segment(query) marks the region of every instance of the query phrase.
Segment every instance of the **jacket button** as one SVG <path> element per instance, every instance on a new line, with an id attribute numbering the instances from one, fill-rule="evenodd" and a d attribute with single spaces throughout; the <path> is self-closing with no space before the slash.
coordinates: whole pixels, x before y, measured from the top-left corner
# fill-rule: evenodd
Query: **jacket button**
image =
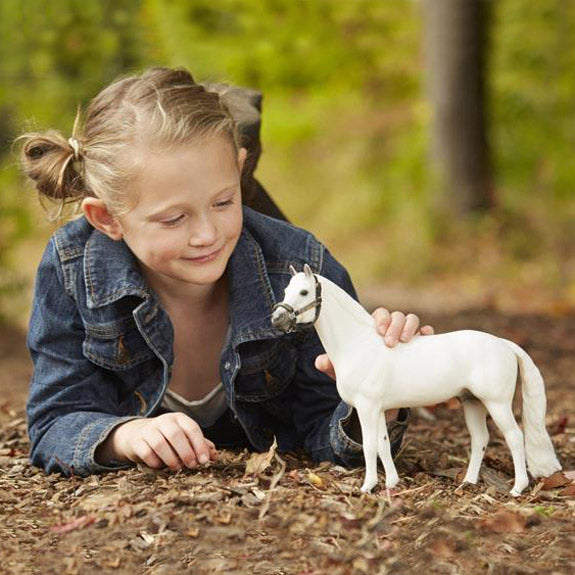
<path id="1" fill-rule="evenodd" d="M 231 364 L 228 360 L 226 363 L 225 361 L 224 367 L 226 370 L 230 370 L 231 366 Z"/>

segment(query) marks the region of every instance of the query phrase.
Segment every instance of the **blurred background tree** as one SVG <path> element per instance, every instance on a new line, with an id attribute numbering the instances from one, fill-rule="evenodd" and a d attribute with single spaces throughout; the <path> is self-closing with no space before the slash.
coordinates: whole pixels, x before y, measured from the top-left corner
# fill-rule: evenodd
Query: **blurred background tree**
<path id="1" fill-rule="evenodd" d="M 444 195 L 441 206 L 455 217 L 465 217 L 476 211 L 495 208 L 487 130 L 486 90 L 489 19 L 491 4 L 488 0 L 424 0 L 425 48 L 429 100 L 432 106 L 432 138 L 431 153 L 438 176 L 444 188 Z"/>
<path id="2" fill-rule="evenodd" d="M 52 0 L 2 0 L 0 10 L 0 314 L 19 321 L 25 319 L 35 267 L 53 227 L 47 224 L 35 194 L 25 190 L 10 143 L 22 131 L 55 127 L 69 135 L 78 103 L 83 105 L 117 75 L 153 65 L 188 66 L 198 81 L 227 82 L 259 89 L 264 95 L 262 135 L 264 152 L 256 175 L 293 222 L 311 230 L 348 266 L 362 294 L 377 293 L 377 302 L 420 308 L 427 302 L 446 304 L 452 301 L 513 307 L 550 304 L 558 309 L 575 305 L 574 163 L 571 159 L 575 142 L 575 4 L 558 0 L 399 0 L 395 2 L 320 0 Z M 448 42 L 470 47 L 474 37 L 480 52 L 474 53 L 478 86 L 461 79 L 453 84 L 480 97 L 475 120 L 457 120 L 448 158 L 458 153 L 484 168 L 466 181 L 497 200 L 463 204 L 489 208 L 481 211 L 448 209 L 462 193 L 461 184 L 434 168 L 439 135 L 446 125 L 433 95 L 448 84 L 440 66 L 465 55 Z M 457 139 L 473 133 L 473 121 L 482 123 L 484 152 L 457 146 Z M 470 18 L 465 27 L 453 22 L 455 8 L 464 9 Z M 489 19 L 469 12 L 489 6 Z"/>

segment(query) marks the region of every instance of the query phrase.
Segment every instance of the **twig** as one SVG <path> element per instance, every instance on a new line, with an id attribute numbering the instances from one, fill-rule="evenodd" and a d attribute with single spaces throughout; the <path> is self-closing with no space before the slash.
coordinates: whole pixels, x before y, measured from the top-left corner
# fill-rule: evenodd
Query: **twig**
<path id="1" fill-rule="evenodd" d="M 396 496 L 401 496 L 415 492 L 419 491 L 433 484 L 431 482 L 427 483 L 422 486 L 410 489 L 409 489 L 396 493 Z"/>
<path id="2" fill-rule="evenodd" d="M 271 500 L 272 494 L 280 480 L 284 474 L 286 468 L 286 464 L 284 460 L 275 452 L 274 457 L 280 464 L 280 468 L 278 471 L 273 477 L 271 481 L 269 490 L 267 492 L 266 499 L 263 504 L 258 517 L 259 520 L 262 520 L 268 512 Z"/>

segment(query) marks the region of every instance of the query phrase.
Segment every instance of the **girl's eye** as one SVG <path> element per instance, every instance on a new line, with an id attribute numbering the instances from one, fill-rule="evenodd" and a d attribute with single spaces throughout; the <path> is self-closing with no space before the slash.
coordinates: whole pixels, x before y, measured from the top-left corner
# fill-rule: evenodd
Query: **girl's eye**
<path id="1" fill-rule="evenodd" d="M 307 296 L 309 292 L 308 291 L 308 290 L 303 289 L 305 290 L 301 290 L 300 293 L 301 296 Z"/>
<path id="2" fill-rule="evenodd" d="M 229 200 L 223 201 L 215 204 L 216 207 L 224 207 L 232 204 L 234 200 L 230 199 Z"/>
<path id="3" fill-rule="evenodd" d="M 179 223 L 184 217 L 184 215 L 183 214 L 172 220 L 163 221 L 162 224 L 169 226 L 173 226 Z"/>

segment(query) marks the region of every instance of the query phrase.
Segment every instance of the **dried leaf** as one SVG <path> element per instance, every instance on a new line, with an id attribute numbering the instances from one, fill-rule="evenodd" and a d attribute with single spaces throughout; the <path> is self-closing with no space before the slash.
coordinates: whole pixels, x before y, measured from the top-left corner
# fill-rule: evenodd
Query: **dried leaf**
<path id="1" fill-rule="evenodd" d="M 567 426 L 569 420 L 567 415 L 562 415 L 559 420 L 550 430 L 550 435 L 556 435 L 564 433 Z"/>
<path id="2" fill-rule="evenodd" d="M 215 522 L 216 522 L 223 525 L 227 525 L 231 523 L 232 518 L 232 514 L 229 512 L 223 512 L 221 515 L 215 518 Z"/>
<path id="3" fill-rule="evenodd" d="M 275 454 L 277 447 L 277 441 L 274 436 L 274 442 L 268 451 L 263 453 L 256 453 L 252 454 L 246 463 L 245 471 L 244 475 L 259 475 L 270 466 Z"/>
<path id="4" fill-rule="evenodd" d="M 526 518 L 520 514 L 505 510 L 501 510 L 491 516 L 485 519 L 480 524 L 482 529 L 489 532 L 498 533 L 519 533 L 524 531 L 526 526 Z"/>
<path id="5" fill-rule="evenodd" d="M 438 537 L 428 545 L 428 549 L 434 556 L 442 558 L 447 558 L 452 557 L 455 553 L 455 542 L 445 537 Z"/>
<path id="6" fill-rule="evenodd" d="M 154 541 L 154 536 L 150 534 L 145 531 L 143 531 L 139 533 L 139 535 L 143 540 L 146 544 L 147 546 L 151 545 Z"/>
<path id="7" fill-rule="evenodd" d="M 77 529 L 81 529 L 95 522 L 97 517 L 90 515 L 76 518 L 69 522 L 57 525 L 51 527 L 51 531 L 58 533 L 64 534 Z"/>
<path id="8" fill-rule="evenodd" d="M 103 565 L 110 568 L 117 569 L 120 567 L 121 563 L 121 556 L 120 558 L 119 556 L 114 559 L 107 559 L 109 560 L 103 562 Z"/>
<path id="9" fill-rule="evenodd" d="M 321 488 L 325 486 L 324 482 L 321 477 L 314 473 L 310 471 L 309 470 L 307 480 L 308 478 L 309 483 L 318 488 Z"/>
<path id="10" fill-rule="evenodd" d="M 575 496 L 575 484 L 571 484 L 560 492 L 561 495 L 566 496 Z"/>
<path id="11" fill-rule="evenodd" d="M 563 472 L 559 471 L 552 475 L 543 479 L 543 483 L 542 490 L 549 490 L 569 485 L 571 482 L 571 480 L 567 478 Z"/>
<path id="12" fill-rule="evenodd" d="M 447 400 L 446 405 L 449 410 L 459 410 L 461 407 L 461 400 L 458 400 L 460 399 L 454 397 Z"/>

